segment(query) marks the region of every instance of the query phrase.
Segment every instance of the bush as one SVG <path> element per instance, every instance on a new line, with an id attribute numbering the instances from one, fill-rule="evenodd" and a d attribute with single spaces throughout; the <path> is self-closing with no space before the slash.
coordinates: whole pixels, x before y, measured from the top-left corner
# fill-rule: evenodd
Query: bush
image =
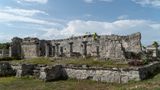
<path id="1" fill-rule="evenodd" d="M 10 57 L 2 57 L 4 58 L 0 58 L 0 61 L 11 61 L 16 59 L 18 58 Z"/>

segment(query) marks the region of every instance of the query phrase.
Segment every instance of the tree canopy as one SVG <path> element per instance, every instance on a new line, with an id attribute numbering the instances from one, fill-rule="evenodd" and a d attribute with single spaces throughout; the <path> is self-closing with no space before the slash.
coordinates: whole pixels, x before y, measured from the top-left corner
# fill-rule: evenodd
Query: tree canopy
<path id="1" fill-rule="evenodd" d="M 0 43 L 0 49 L 9 49 L 10 43 Z"/>

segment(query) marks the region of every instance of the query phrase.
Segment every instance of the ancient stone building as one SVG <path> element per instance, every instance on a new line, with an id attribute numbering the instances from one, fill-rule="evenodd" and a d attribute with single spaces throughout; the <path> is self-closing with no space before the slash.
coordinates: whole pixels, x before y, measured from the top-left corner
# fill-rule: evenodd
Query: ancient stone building
<path id="1" fill-rule="evenodd" d="M 23 58 L 43 57 L 64 57 L 83 56 L 81 57 L 91 56 L 103 58 L 122 59 L 126 58 L 126 53 L 132 52 L 133 53 L 138 53 L 142 51 L 141 48 L 141 34 L 139 33 L 133 33 L 135 34 L 125 36 L 111 35 L 106 35 L 96 36 L 96 40 L 94 35 L 88 35 L 73 37 L 65 39 L 53 40 L 40 40 L 37 38 L 30 38 L 30 37 L 22 39 L 18 38 L 17 37 L 12 39 L 12 43 L 10 49 L 10 56 L 17 57 L 17 56 Z"/>
<path id="2" fill-rule="evenodd" d="M 0 58 L 7 57 L 9 56 L 9 52 L 8 49 L 0 49 Z"/>

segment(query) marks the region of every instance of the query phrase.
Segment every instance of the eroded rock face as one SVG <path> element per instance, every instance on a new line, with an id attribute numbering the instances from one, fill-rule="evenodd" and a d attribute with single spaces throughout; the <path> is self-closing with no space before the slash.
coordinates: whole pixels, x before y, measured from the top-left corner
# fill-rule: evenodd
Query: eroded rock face
<path id="1" fill-rule="evenodd" d="M 15 75 L 15 71 L 14 71 L 9 63 L 5 62 L 0 62 L 0 76 L 11 76 Z"/>
<path id="2" fill-rule="evenodd" d="M 41 68 L 40 73 L 40 74 L 39 78 L 45 81 L 53 81 L 58 80 L 67 79 L 67 76 L 64 71 L 61 65 L 58 65 L 50 68 L 46 67 Z"/>

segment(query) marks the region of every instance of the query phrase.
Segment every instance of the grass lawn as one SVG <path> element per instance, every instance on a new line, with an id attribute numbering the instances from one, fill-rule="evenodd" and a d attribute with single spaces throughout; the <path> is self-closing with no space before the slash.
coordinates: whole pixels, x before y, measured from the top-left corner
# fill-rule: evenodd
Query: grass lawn
<path id="1" fill-rule="evenodd" d="M 127 84 L 123 84 L 105 83 L 97 82 L 89 80 L 70 80 L 62 81 L 48 82 L 44 82 L 40 80 L 35 79 L 31 77 L 30 78 L 28 77 L 19 78 L 11 77 L 6 77 L 0 78 L 0 90 L 160 90 L 160 74 L 159 74 L 154 77 L 154 78 L 146 80 L 139 82 L 130 82 Z"/>
<path id="2" fill-rule="evenodd" d="M 82 58 L 73 58 L 75 59 L 71 58 L 66 60 L 67 59 L 63 60 L 59 60 L 51 58 L 33 58 L 35 59 L 20 60 L 14 60 L 10 62 L 15 63 L 23 63 L 38 64 L 46 64 L 50 65 L 59 64 L 66 64 L 64 65 L 68 64 L 81 65 L 86 65 L 100 67 L 128 67 L 128 64 L 123 60 L 105 60 L 107 61 L 101 60 L 96 60 L 93 58 L 84 59 Z"/>

